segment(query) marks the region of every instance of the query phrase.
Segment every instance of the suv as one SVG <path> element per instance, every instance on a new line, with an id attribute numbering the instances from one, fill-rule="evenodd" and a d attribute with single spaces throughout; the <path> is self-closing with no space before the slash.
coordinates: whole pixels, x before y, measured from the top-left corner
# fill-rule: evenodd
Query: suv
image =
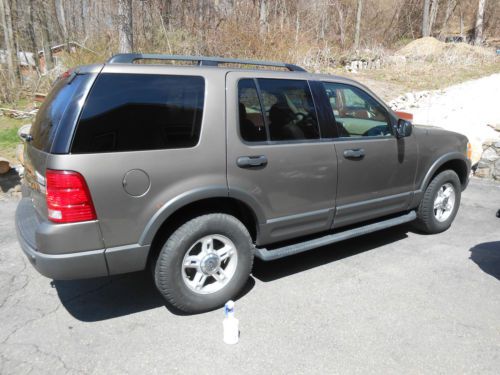
<path id="1" fill-rule="evenodd" d="M 450 227 L 459 207 L 461 193 L 468 183 L 470 164 L 467 137 L 432 127 L 414 127 L 391 110 L 372 92 L 355 81 L 336 76 L 312 74 L 292 64 L 216 58 L 131 54 L 120 54 L 103 65 L 83 66 L 60 76 L 39 111 L 25 142 L 25 174 L 22 197 L 16 215 L 18 238 L 23 250 L 39 273 L 54 279 L 72 279 L 104 276 L 151 269 L 158 289 L 170 305 L 189 313 L 211 310 L 238 295 L 250 275 L 254 257 L 269 261 L 411 221 L 426 233 L 438 233 Z M 150 64 L 165 59 L 169 64 Z M 146 60 L 147 64 L 135 64 L 135 60 Z"/>

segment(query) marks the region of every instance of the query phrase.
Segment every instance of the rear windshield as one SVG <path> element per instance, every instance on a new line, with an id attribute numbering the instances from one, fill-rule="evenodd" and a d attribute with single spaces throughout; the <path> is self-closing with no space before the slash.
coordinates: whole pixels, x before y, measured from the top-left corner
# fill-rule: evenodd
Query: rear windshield
<path id="1" fill-rule="evenodd" d="M 50 152 L 51 147 L 58 127 L 65 112 L 73 96 L 84 80 L 81 75 L 58 80 L 53 87 L 40 108 L 38 112 L 31 128 L 31 134 L 33 138 L 31 143 L 34 147 L 43 151 Z"/>
<path id="2" fill-rule="evenodd" d="M 196 76 L 185 76 L 108 73 L 99 75 L 83 109 L 74 139 L 71 152 L 76 153 L 116 152 L 161 149 L 194 147 L 198 142 L 204 101 L 204 78 Z"/>

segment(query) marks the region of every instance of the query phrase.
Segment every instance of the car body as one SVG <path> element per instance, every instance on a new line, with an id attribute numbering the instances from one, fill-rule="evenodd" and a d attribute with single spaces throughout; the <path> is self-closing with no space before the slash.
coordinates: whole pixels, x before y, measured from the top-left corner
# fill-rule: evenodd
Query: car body
<path id="1" fill-rule="evenodd" d="M 53 279 L 72 279 L 104 276 L 143 270 L 150 264 L 154 268 L 166 242 L 186 223 L 204 215 L 224 214 L 234 218 L 245 227 L 250 243 L 248 251 L 265 261 L 315 248 L 319 239 L 331 243 L 344 238 L 337 235 L 348 231 L 353 236 L 415 219 L 423 221 L 419 211 L 429 185 L 442 171 L 453 171 L 459 181 L 450 183 L 457 202 L 450 215 L 452 221 L 458 207 L 460 193 L 467 185 L 470 168 L 467 137 L 437 128 L 414 126 L 400 118 L 368 88 L 352 80 L 338 76 L 310 74 L 293 65 L 265 63 L 291 71 L 249 69 L 216 66 L 233 62 L 225 59 L 147 55 L 119 55 L 106 64 L 80 67 L 62 76 L 55 85 L 39 112 L 25 146 L 25 174 L 22 199 L 17 210 L 16 223 L 21 247 L 39 272 Z M 138 58 L 147 59 L 196 61 L 194 66 L 132 64 Z M 205 279 L 211 275 L 213 263 L 222 264 L 222 258 L 206 257 L 194 266 Z M 217 306 L 230 295 L 223 292 L 218 299 L 199 308 L 196 301 L 189 306 L 178 304 L 185 311 L 200 311 Z M 78 213 L 71 196 L 72 184 L 79 185 L 74 190 L 87 199 Z M 59 211 L 57 207 L 65 198 L 71 203 Z M 451 221 L 444 226 L 426 231 L 437 232 L 447 228 Z M 83 215 L 83 220 L 73 220 L 71 215 Z M 236 239 L 227 243 L 235 247 Z"/>

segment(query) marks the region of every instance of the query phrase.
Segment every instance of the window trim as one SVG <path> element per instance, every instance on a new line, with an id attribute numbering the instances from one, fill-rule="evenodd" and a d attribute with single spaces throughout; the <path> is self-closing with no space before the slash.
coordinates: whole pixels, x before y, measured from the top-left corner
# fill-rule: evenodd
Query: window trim
<path id="1" fill-rule="evenodd" d="M 344 86 L 350 89 L 355 88 L 352 91 L 356 93 L 356 89 L 364 93 L 381 107 L 385 112 L 388 122 L 390 133 L 389 135 L 379 136 L 355 136 L 345 137 L 341 136 L 333 111 L 330 104 L 331 115 L 334 122 L 334 126 L 337 134 L 336 138 L 330 138 L 332 139 L 345 141 L 354 140 L 358 141 L 363 140 L 370 140 L 379 139 L 396 138 L 394 131 L 394 122 L 392 117 L 388 109 L 378 100 L 365 90 L 355 85 L 347 83 L 321 80 L 320 82 L 323 86 L 323 93 L 328 100 L 328 97 L 324 84 L 332 84 L 337 85 Z"/>

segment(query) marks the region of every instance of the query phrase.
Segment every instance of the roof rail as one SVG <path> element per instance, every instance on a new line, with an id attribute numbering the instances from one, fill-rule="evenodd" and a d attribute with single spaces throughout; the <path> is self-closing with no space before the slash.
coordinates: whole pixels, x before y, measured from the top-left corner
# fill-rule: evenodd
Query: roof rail
<path id="1" fill-rule="evenodd" d="M 296 65 L 279 62 L 274 62 L 254 60 L 243 60 L 237 59 L 216 57 L 194 56 L 170 55 L 156 54 L 125 53 L 127 54 L 116 54 L 107 61 L 108 64 L 123 63 L 132 63 L 137 60 L 163 60 L 186 61 L 195 61 L 198 65 L 205 66 L 216 66 L 227 63 L 234 64 L 251 65 L 275 67 L 287 68 L 290 71 L 307 72 L 304 68 Z"/>

